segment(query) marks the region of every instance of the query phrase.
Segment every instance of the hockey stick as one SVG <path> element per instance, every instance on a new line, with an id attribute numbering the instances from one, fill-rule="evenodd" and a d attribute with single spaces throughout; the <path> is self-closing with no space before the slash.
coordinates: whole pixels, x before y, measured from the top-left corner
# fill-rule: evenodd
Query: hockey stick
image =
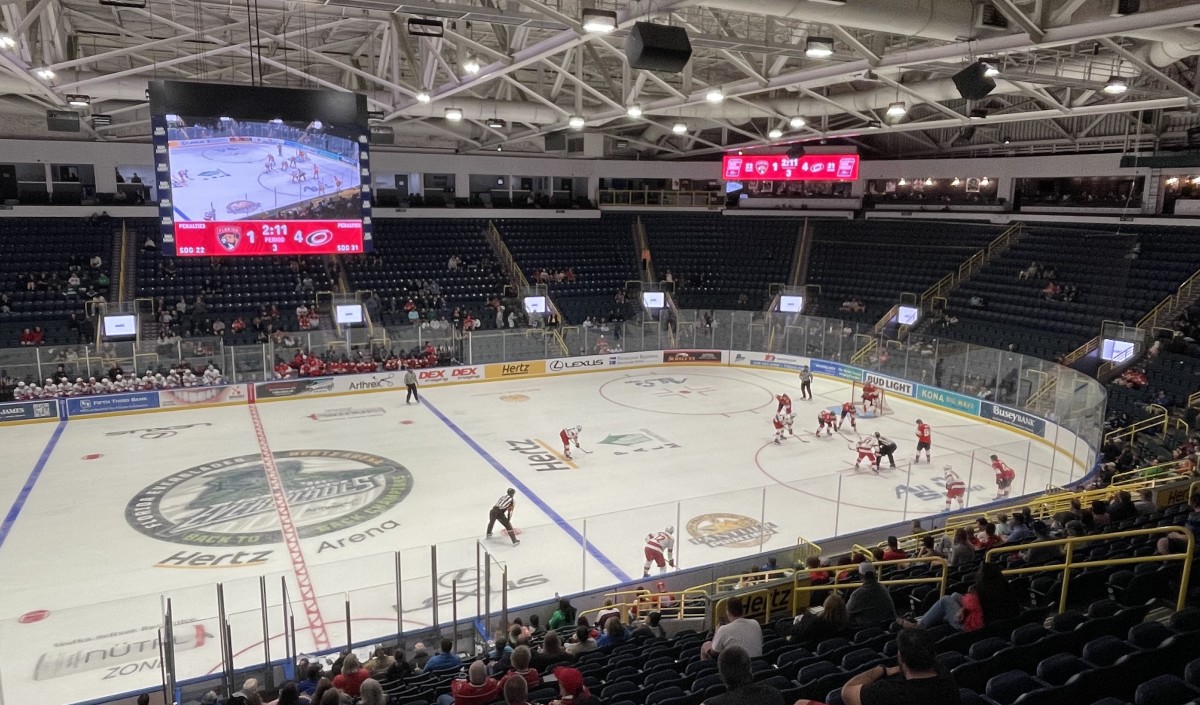
<path id="1" fill-rule="evenodd" d="M 592 454 L 592 451 L 590 451 L 579 446 L 577 446 L 577 449 L 586 454 Z"/>

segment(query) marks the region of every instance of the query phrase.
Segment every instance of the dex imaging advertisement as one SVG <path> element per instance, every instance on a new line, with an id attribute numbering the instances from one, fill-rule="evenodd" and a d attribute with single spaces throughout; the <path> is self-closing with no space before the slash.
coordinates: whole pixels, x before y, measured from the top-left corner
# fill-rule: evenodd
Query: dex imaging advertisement
<path id="1" fill-rule="evenodd" d="M 350 93 L 152 81 L 150 89 L 155 170 L 164 254 L 179 256 L 218 256 L 356 254 L 370 250 L 369 161 L 365 97 Z"/>

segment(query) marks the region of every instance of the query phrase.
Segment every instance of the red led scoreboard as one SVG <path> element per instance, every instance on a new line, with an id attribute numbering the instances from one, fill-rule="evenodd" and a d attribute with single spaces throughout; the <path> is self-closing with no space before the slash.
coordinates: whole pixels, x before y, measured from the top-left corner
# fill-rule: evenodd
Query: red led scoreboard
<path id="1" fill-rule="evenodd" d="M 724 180 L 731 181 L 759 180 L 776 181 L 842 181 L 857 180 L 859 172 L 859 154 L 807 154 L 791 157 L 784 154 L 764 155 L 727 155 L 723 157 L 722 173 Z"/>
<path id="2" fill-rule="evenodd" d="M 304 221 L 243 221 L 228 223 L 201 221 L 175 223 L 175 254 L 179 256 L 301 255 L 336 254 L 355 254 L 363 252 L 363 230 L 361 221 L 331 220 L 308 220 Z"/>

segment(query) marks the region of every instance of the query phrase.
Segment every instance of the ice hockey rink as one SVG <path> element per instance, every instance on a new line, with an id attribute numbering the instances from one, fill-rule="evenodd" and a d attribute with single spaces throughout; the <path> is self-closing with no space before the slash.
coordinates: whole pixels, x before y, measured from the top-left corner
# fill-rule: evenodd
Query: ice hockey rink
<path id="1" fill-rule="evenodd" d="M 708 564 L 891 523 L 939 514 L 943 508 L 942 465 L 951 464 L 969 486 L 968 505 L 985 505 L 996 497 L 989 456 L 995 453 L 1018 471 L 1013 496 L 1078 479 L 1086 471 L 1063 451 L 1007 428 L 889 396 L 892 414 L 857 421 L 861 433 L 879 431 L 898 443 L 897 468 L 855 469 L 850 427 L 830 437 L 814 437 L 816 412 L 850 399 L 851 384 L 824 378 L 813 381 L 815 400 L 801 401 L 795 373 L 768 369 L 680 365 L 423 388 L 423 404 L 406 405 L 403 390 L 130 415 L 0 428 L 8 472 L 0 474 L 0 499 L 13 508 L 0 531 L 1 656 L 6 664 L 5 701 L 68 702 L 87 692 L 122 693 L 159 682 L 155 636 L 165 597 L 173 603 L 180 680 L 214 672 L 220 665 L 215 584 L 222 583 L 237 665 L 263 662 L 260 576 L 265 576 L 271 658 L 281 658 L 285 616 L 281 584 L 285 580 L 301 653 L 346 643 L 346 603 L 355 642 L 433 623 L 431 558 L 436 544 L 439 623 L 471 617 L 507 567 L 510 606 L 641 579 L 643 538 L 673 524 L 680 568 Z M 516 488 L 517 547 L 500 531 L 484 539 L 488 510 L 509 486 Z M 794 401 L 796 437 L 772 444 L 775 394 L 787 392 Z M 934 462 L 912 464 L 917 417 L 933 426 Z M 579 424 L 583 449 L 568 462 L 557 439 L 560 428 Z M 493 565 L 493 585 L 476 584 L 478 557 Z M 401 612 L 397 612 L 396 551 L 401 552 Z"/>
<path id="2" fill-rule="evenodd" d="M 298 151 L 294 143 L 258 142 L 192 144 L 172 147 L 170 151 L 171 176 L 175 184 L 172 193 L 177 220 L 200 221 L 208 210 L 215 210 L 216 220 L 238 220 L 258 213 L 288 206 L 357 186 L 361 179 L 353 166 L 313 151 L 305 152 L 305 161 L 298 161 L 295 169 L 279 167 L 282 160 L 295 157 Z M 275 157 L 276 165 L 273 171 L 264 170 L 269 155 Z M 294 170 L 304 174 L 304 181 L 294 181 L 291 175 Z M 181 187 L 178 179 L 181 172 L 188 174 Z"/>

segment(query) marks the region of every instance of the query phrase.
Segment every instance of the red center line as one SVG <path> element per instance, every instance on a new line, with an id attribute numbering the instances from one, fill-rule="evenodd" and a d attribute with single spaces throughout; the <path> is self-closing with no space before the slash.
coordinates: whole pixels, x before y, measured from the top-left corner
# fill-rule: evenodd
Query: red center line
<path id="1" fill-rule="evenodd" d="M 299 537 L 287 503 L 285 490 L 266 438 L 265 432 L 256 406 L 250 404 L 249 409 L 269 487 L 280 523 L 281 531 L 293 568 L 310 631 L 317 652 L 331 648 L 327 631 L 303 553 Z"/>

